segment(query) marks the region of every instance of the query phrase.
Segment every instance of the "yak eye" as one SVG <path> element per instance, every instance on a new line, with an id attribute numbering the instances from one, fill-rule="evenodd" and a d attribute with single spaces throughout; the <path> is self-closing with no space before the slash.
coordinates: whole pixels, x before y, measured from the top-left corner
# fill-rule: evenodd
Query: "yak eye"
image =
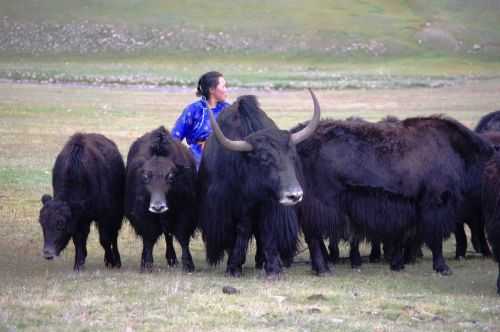
<path id="1" fill-rule="evenodd" d="M 151 179 L 151 175 L 147 173 L 143 173 L 142 178 L 144 182 L 145 183 L 149 183 Z"/>
<path id="2" fill-rule="evenodd" d="M 174 177 L 174 173 L 172 172 L 168 174 L 165 177 L 166 181 L 169 182 L 173 181 Z"/>

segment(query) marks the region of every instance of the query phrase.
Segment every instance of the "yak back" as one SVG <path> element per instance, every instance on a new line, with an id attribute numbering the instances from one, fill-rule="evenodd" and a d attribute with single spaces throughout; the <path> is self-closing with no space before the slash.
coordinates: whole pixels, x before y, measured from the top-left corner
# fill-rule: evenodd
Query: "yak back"
<path id="1" fill-rule="evenodd" d="M 498 110 L 487 114 L 481 118 L 476 127 L 474 130 L 477 133 L 482 133 L 488 131 L 500 131 L 500 110 Z"/>
<path id="2" fill-rule="evenodd" d="M 298 145 L 297 149 L 304 165 L 306 176 L 310 176 L 307 169 L 323 164 L 323 173 L 333 172 L 335 178 L 343 185 L 379 189 L 408 198 L 416 197 L 422 188 L 422 181 L 435 180 L 435 186 L 440 186 L 444 189 L 448 184 L 461 183 L 465 168 L 479 159 L 489 158 L 493 149 L 474 133 L 455 121 L 441 116 L 433 116 L 422 118 L 411 118 L 401 121 L 394 120 L 371 123 L 363 121 L 336 121 L 329 119 L 322 120 L 318 128 L 311 138 Z M 291 131 L 295 132 L 303 128 L 306 124 L 301 124 Z"/>
<path id="3" fill-rule="evenodd" d="M 52 173 L 52 177 L 55 199 L 66 201 L 71 204 L 76 203 L 84 207 L 85 211 L 92 214 L 105 212 L 111 209 L 120 209 L 124 190 L 125 165 L 116 144 L 101 134 L 92 134 L 76 133 L 71 137 L 57 157 Z"/>

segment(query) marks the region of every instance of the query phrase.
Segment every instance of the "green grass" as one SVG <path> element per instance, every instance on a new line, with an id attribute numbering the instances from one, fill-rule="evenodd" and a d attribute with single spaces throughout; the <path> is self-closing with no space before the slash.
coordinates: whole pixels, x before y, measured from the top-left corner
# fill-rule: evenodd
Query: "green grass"
<path id="1" fill-rule="evenodd" d="M 487 78 L 500 76 L 500 62 L 479 60 L 471 58 L 454 58 L 438 56 L 376 59 L 352 59 L 348 61 L 332 61 L 313 56 L 301 57 L 288 56 L 281 58 L 261 55 L 251 56 L 224 55 L 207 63 L 196 63 L 196 56 L 192 55 L 182 56 L 144 56 L 107 58 L 85 57 L 25 58 L 0 58 L 0 78 L 7 78 L 12 80 L 65 83 L 124 85 L 128 84 L 154 86 L 194 86 L 200 74 L 210 70 L 218 70 L 223 72 L 230 86 L 237 87 L 272 88 L 301 88 L 305 87 L 342 89 L 353 88 L 431 86 L 435 84 L 462 84 L 464 80 L 474 77 Z M 372 86 L 367 82 L 374 82 Z"/>
<path id="2" fill-rule="evenodd" d="M 368 330 L 419 331 L 496 330 L 500 323 L 500 301 L 495 292 L 497 268 L 494 262 L 472 254 L 466 261 L 454 262 L 454 240 L 446 241 L 445 256 L 454 272 L 449 278 L 434 274 L 429 250 L 424 250 L 424 259 L 400 273 L 391 272 L 386 264 L 364 264 L 360 270 L 352 270 L 347 262 L 336 265 L 333 276 L 319 278 L 311 275 L 307 252 L 302 252 L 293 266 L 277 282 L 268 282 L 253 266 L 254 243 L 249 252 L 242 279 L 224 278 L 224 264 L 215 268 L 207 266 L 199 233 L 191 244 L 196 270 L 193 274 L 183 274 L 180 268 L 167 268 L 164 260 L 165 244 L 161 240 L 155 247 L 155 271 L 151 274 L 139 274 L 139 262 L 142 245 L 126 221 L 119 238 L 123 267 L 119 270 L 105 270 L 96 228 L 92 228 L 89 239 L 86 272 L 72 273 L 74 250 L 71 243 L 58 260 L 46 261 L 40 255 L 43 242 L 38 216 L 41 195 L 51 192 L 50 171 L 56 156 L 69 136 L 76 131 L 99 132 L 115 140 L 124 156 L 134 139 L 161 124 L 170 127 L 184 105 L 194 98 L 192 89 L 179 90 L 110 88 L 0 83 L 0 276 L 0 330 L 101 331 L 151 331 L 156 330 L 195 331 L 332 331 L 364 331 Z M 434 89 L 317 91 L 324 115 L 339 118 L 355 115 L 374 121 L 389 114 L 401 117 L 445 112 L 472 127 L 484 113 L 498 107 L 498 79 L 490 81 L 471 81 L 462 86 Z M 312 105 L 306 91 L 264 91 L 230 90 L 230 96 L 250 92 L 257 93 L 263 107 L 281 128 L 289 128 L 310 116 Z M 227 285 L 235 287 L 241 292 L 235 295 L 224 295 L 221 288 Z M 349 249 L 343 244 L 341 254 L 346 257 Z M 362 254 L 367 255 L 370 247 L 362 245 Z"/>
<path id="3" fill-rule="evenodd" d="M 227 0 L 209 3 L 192 0 L 183 2 L 154 0 L 70 1 L 59 0 L 43 1 L 20 0 L 0 3 L 0 13 L 14 22 L 50 22 L 60 24 L 80 22 L 107 24 L 120 31 L 131 31 L 159 29 L 182 35 L 190 46 L 182 47 L 176 43 L 168 47 L 137 50 L 131 53 L 104 51 L 80 55 L 74 53 L 29 55 L 29 51 L 19 54 L 4 50 L 0 56 L 0 78 L 24 80 L 88 83 L 137 84 L 177 86 L 192 85 L 202 72 L 216 68 L 229 76 L 232 86 L 271 88 L 298 88 L 307 84 L 319 88 L 368 88 L 359 82 L 371 75 L 384 82 L 389 75 L 395 84 L 406 86 L 397 76 L 416 81 L 415 85 L 426 85 L 421 81 L 429 77 L 498 76 L 500 72 L 500 56 L 497 51 L 486 51 L 500 45 L 500 8 L 494 1 L 482 0 L 471 3 L 462 0 L 434 1 L 430 4 L 423 1 L 368 0 L 360 1 L 279 1 L 262 3 L 257 1 Z M 416 34 L 426 27 L 427 22 L 434 29 L 447 32 L 465 46 L 460 52 L 418 44 Z M 245 49 L 227 47 L 207 51 L 199 45 L 191 45 L 198 37 L 223 32 L 236 41 L 249 39 L 251 43 Z M 383 42 L 386 50 L 383 56 L 375 56 L 363 49 L 332 53 L 324 49 L 329 45 L 368 44 L 375 41 Z M 483 45 L 481 52 L 470 52 L 474 44 Z M 339 83 L 338 75 L 346 79 L 348 83 Z M 199 40 L 198 44 L 209 43 Z"/>

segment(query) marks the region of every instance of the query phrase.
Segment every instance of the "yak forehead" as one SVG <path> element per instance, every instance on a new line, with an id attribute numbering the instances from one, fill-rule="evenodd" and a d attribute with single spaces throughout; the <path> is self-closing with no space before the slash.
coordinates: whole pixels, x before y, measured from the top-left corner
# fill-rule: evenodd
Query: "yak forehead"
<path id="1" fill-rule="evenodd" d="M 252 144 L 255 150 L 265 149 L 266 150 L 288 150 L 292 145 L 290 139 L 290 134 L 288 131 L 271 128 L 267 129 L 261 130 L 250 135 L 245 139 Z"/>
<path id="2" fill-rule="evenodd" d="M 142 168 L 144 172 L 154 174 L 165 175 L 169 173 L 175 168 L 175 164 L 173 162 L 170 158 L 155 156 L 145 162 Z"/>
<path id="3" fill-rule="evenodd" d="M 42 209 L 40 215 L 40 221 L 51 220 L 58 218 L 56 217 L 68 218 L 71 216 L 71 212 L 70 208 L 66 202 L 55 200 L 46 203 Z"/>

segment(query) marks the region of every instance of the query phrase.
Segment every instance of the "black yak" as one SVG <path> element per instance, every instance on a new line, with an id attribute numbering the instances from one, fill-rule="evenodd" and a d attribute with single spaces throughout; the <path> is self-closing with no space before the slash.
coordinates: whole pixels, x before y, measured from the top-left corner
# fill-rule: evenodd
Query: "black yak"
<path id="1" fill-rule="evenodd" d="M 322 241 L 323 237 L 344 238 L 346 233 L 357 238 L 363 238 L 390 243 L 392 248 L 391 270 L 404 269 L 403 247 L 408 237 L 418 233 L 433 252 L 433 269 L 445 275 L 451 273 L 442 254 L 442 241 L 454 231 L 457 220 L 464 220 L 474 202 L 480 201 L 481 173 L 485 162 L 493 155 L 493 149 L 475 134 L 454 120 L 441 117 L 409 118 L 400 122 L 378 123 L 350 122 L 323 120 L 314 134 L 296 147 L 302 161 L 305 180 L 304 201 L 300 208 L 300 220 L 311 255 L 313 270 L 318 273 L 328 272 Z M 300 125 L 294 130 L 300 130 L 304 125 Z"/>
<path id="2" fill-rule="evenodd" d="M 499 272 L 497 279 L 497 292 L 500 296 L 500 154 L 496 153 L 494 158 L 488 162 L 483 174 L 482 199 L 482 205 L 484 221 L 488 240 L 491 245 L 494 259 L 497 260 Z"/>
<path id="3" fill-rule="evenodd" d="M 254 235 L 257 242 L 256 267 L 263 266 L 269 279 L 277 277 L 281 271 L 282 263 L 289 265 L 297 248 L 298 234 L 298 226 L 296 212 L 293 206 L 301 201 L 303 197 L 300 162 L 294 146 L 312 134 L 319 121 L 320 108 L 315 96 L 311 90 L 314 106 L 314 115 L 308 126 L 299 132 L 292 134 L 285 130 L 280 130 L 276 125 L 260 108 L 255 96 L 242 96 L 231 106 L 220 113 L 216 123 L 211 112 L 211 123 L 214 133 L 208 139 L 199 169 L 200 223 L 206 247 L 207 261 L 213 265 L 223 260 L 224 250 L 228 252 L 227 275 L 240 277 L 250 237 Z"/>
<path id="4" fill-rule="evenodd" d="M 476 126 L 474 130 L 477 133 L 494 147 L 496 151 L 500 150 L 500 110 L 486 114 L 482 117 Z M 479 211 L 468 217 L 465 222 L 471 230 L 471 240 L 475 251 L 481 253 L 485 256 L 491 256 L 491 251 L 486 241 L 486 237 L 484 231 L 484 219 L 481 215 L 481 209 L 479 205 L 474 210 Z M 457 225 L 456 234 L 456 241 L 457 245 L 456 254 L 456 258 L 459 259 L 464 258 L 467 250 L 467 239 L 463 224 L 461 223 Z"/>
<path id="5" fill-rule="evenodd" d="M 54 198 L 47 194 L 42 196 L 43 207 L 41 208 L 39 220 L 43 230 L 44 240 L 43 256 L 47 259 L 51 259 L 62 251 L 72 238 L 75 248 L 74 270 L 78 271 L 83 268 L 87 254 L 86 243 L 92 221 L 96 222 L 99 233 L 100 242 L 105 251 L 104 262 L 107 267 L 121 267 L 121 261 L 117 243 L 118 233 L 122 225 L 125 166 L 121 155 L 114 142 L 99 134 L 87 134 L 77 133 L 71 137 L 57 157 L 52 173 L 52 182 Z"/>
<path id="6" fill-rule="evenodd" d="M 172 234 L 179 242 L 182 249 L 182 264 L 184 271 L 189 272 L 195 270 L 189 247 L 190 238 L 194 233 L 196 226 L 196 167 L 194 159 L 186 147 L 179 142 L 173 139 L 169 132 L 162 126 L 137 139 L 130 148 L 127 159 L 125 195 L 125 213 L 136 233 L 142 238 L 143 248 L 140 269 L 144 271 L 153 271 L 153 247 L 161 234 L 165 234 L 166 244 L 166 258 L 169 266 L 175 265 L 177 260 L 172 241 Z"/>

